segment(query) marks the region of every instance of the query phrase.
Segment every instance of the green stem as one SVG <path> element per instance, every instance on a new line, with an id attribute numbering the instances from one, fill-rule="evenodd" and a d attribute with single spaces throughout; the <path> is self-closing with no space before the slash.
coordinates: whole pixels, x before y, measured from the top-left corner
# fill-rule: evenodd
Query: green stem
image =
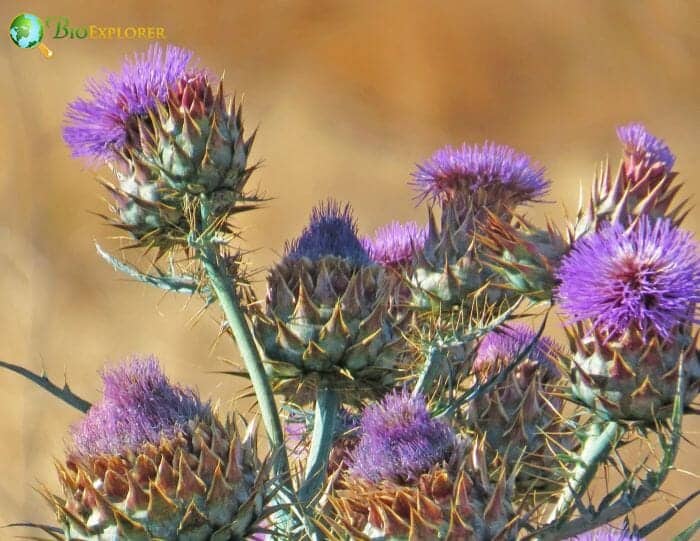
<path id="1" fill-rule="evenodd" d="M 572 473 L 572 477 L 563 491 L 548 518 L 547 523 L 554 523 L 561 524 L 566 521 L 575 508 L 575 502 L 586 490 L 595 476 L 600 465 L 609 454 L 620 433 L 620 427 L 617 422 L 611 421 L 602 426 L 599 422 L 595 422 L 589 430 L 584 446 L 578 459 L 578 463 Z"/>
<path id="2" fill-rule="evenodd" d="M 211 245 L 205 241 L 200 251 L 199 255 L 214 291 L 223 310 L 240 352 L 258 402 L 263 423 L 268 436 L 275 463 L 274 471 L 279 477 L 287 478 L 289 474 L 289 465 L 284 443 L 283 431 L 273 392 L 252 334 L 240 306 L 240 302 L 234 288 L 232 280 L 222 271 Z"/>
<path id="3" fill-rule="evenodd" d="M 690 526 L 677 535 L 677 536 L 673 538 L 673 541 L 691 541 L 696 532 L 700 531 L 700 519 L 696 519 Z"/>
<path id="4" fill-rule="evenodd" d="M 314 425 L 308 460 L 306 467 L 305 480 L 299 492 L 300 501 L 307 503 L 313 500 L 324 482 L 334 435 L 336 421 L 340 406 L 340 402 L 338 394 L 326 381 L 322 380 L 317 391 L 317 397 L 314 418 Z"/>
<path id="5" fill-rule="evenodd" d="M 413 396 L 417 396 L 419 393 L 425 395 L 430 389 L 431 385 L 439 374 L 439 370 L 445 357 L 440 352 L 438 347 L 432 345 L 427 349 L 426 358 L 420 374 L 413 391 Z"/>
<path id="6" fill-rule="evenodd" d="M 211 216 L 208 197 L 200 196 L 200 209 L 201 224 L 193 228 L 197 238 L 192 240 L 191 244 L 195 248 L 207 274 L 212 288 L 217 297 L 232 332 L 254 390 L 273 456 L 273 471 L 287 489 L 291 490 L 290 469 L 284 441 L 283 429 L 272 389 L 256 344 L 242 309 L 234 284 L 234 279 L 221 266 L 210 226 Z"/>
<path id="7" fill-rule="evenodd" d="M 634 473 L 626 474 L 625 479 L 606 496 L 597 508 L 586 509 L 586 513 L 574 519 L 565 522 L 558 520 L 553 514 L 546 526 L 524 537 L 524 541 L 535 539 L 542 541 L 552 541 L 572 538 L 577 535 L 613 521 L 629 513 L 642 504 L 660 489 L 672 468 L 677 456 L 682 434 L 682 425 L 684 406 L 685 378 L 684 362 L 678 360 L 678 377 L 671 418 L 670 442 L 661 430 L 657 430 L 658 448 L 664 450 L 657 470 L 645 467 L 646 459 L 643 459 L 639 468 L 648 470 L 643 479 L 635 482 Z M 596 440 L 590 445 L 586 442 L 582 456 L 590 446 L 591 452 L 596 448 L 604 447 L 605 433 L 617 423 L 609 423 L 603 432 L 594 426 L 590 431 Z M 590 456 L 586 462 L 597 468 L 597 461 L 591 461 Z M 609 443 L 613 444 L 617 435 L 610 435 Z M 609 500 L 610 495 L 618 495 L 614 500 Z M 617 431 L 621 433 L 622 427 L 617 425 Z M 623 470 L 630 471 L 627 467 L 623 465 Z M 597 460 L 603 457 L 601 452 Z M 680 505 L 686 504 L 684 500 Z M 654 527 L 653 521 L 650 527 Z"/>

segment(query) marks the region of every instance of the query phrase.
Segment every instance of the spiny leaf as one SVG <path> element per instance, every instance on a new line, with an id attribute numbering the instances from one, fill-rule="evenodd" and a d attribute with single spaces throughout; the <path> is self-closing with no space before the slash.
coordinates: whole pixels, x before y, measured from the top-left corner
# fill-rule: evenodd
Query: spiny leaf
<path id="1" fill-rule="evenodd" d="M 22 376 L 43 388 L 51 394 L 57 397 L 69 405 L 82 412 L 85 413 L 90 409 L 91 403 L 72 392 L 67 382 L 61 387 L 52 382 L 45 373 L 39 374 L 35 373 L 28 369 L 21 366 L 0 360 L 0 367 L 16 373 Z"/>

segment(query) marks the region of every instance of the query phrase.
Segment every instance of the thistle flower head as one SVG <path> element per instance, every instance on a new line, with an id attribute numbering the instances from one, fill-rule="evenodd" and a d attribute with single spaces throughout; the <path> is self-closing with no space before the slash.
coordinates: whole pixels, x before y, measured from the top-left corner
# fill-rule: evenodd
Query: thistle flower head
<path id="1" fill-rule="evenodd" d="M 265 306 L 254 310 L 253 323 L 255 332 L 267 358 L 278 362 L 268 364 L 267 371 L 276 384 L 276 391 L 294 397 L 295 403 L 304 404 L 311 396 L 308 391 L 313 388 L 318 377 L 332 377 L 335 388 L 347 403 L 356 403 L 360 398 L 392 384 L 398 331 L 396 320 L 390 310 L 390 296 L 384 269 L 372 261 L 357 236 L 357 228 L 349 206 L 330 200 L 313 210 L 309 224 L 296 239 L 286 244 L 284 257 L 269 270 Z"/>
<path id="2" fill-rule="evenodd" d="M 495 197 L 505 192 L 514 204 L 536 199 L 544 195 L 549 188 L 549 181 L 544 178 L 544 168 L 532 162 L 526 154 L 520 153 L 507 146 L 487 142 L 482 145 L 470 145 L 464 144 L 459 148 L 447 146 L 437 151 L 427 160 L 418 166 L 411 183 L 419 193 L 419 198 L 445 201 L 460 196 L 470 197 L 482 189 L 486 194 L 492 193 Z"/>
<path id="3" fill-rule="evenodd" d="M 159 443 L 162 436 L 169 437 L 182 430 L 189 421 L 209 415 L 210 411 L 209 405 L 201 402 L 199 397 L 193 390 L 173 385 L 163 373 L 156 359 L 152 357 L 144 359 L 133 359 L 114 368 L 102 371 L 104 389 L 102 399 L 91 407 L 86 416 L 71 429 L 75 451 L 80 455 L 119 454 L 126 451 L 136 451 L 145 443 Z"/>
<path id="4" fill-rule="evenodd" d="M 630 533 L 625 530 L 615 529 L 609 526 L 604 526 L 569 539 L 568 541 L 644 541 L 638 536 Z"/>
<path id="5" fill-rule="evenodd" d="M 487 334 L 480 343 L 473 366 L 477 372 L 490 366 L 502 362 L 509 363 L 515 361 L 532 343 L 532 347 L 527 357 L 544 368 L 553 368 L 552 357 L 559 349 L 556 343 L 548 337 L 537 338 L 536 332 L 529 326 L 521 324 L 510 324 Z"/>
<path id="6" fill-rule="evenodd" d="M 90 80 L 85 87 L 91 98 L 76 100 L 70 103 L 66 112 L 66 124 L 63 129 L 63 136 L 74 157 L 85 157 L 95 159 L 109 159 L 127 143 L 130 133 L 134 128 L 134 118 L 143 115 L 157 102 L 165 102 L 172 87 L 180 80 L 194 75 L 198 71 L 188 66 L 193 55 L 191 51 L 170 45 L 164 49 L 155 43 L 144 53 L 139 53 L 125 60 L 119 72 L 108 72 L 103 80 Z"/>
<path id="7" fill-rule="evenodd" d="M 675 156 L 663 140 L 656 137 L 647 131 L 644 125 L 640 123 L 631 123 L 617 128 L 617 134 L 620 141 L 624 146 L 624 151 L 628 162 L 636 164 L 642 164 L 643 168 L 647 170 L 656 164 L 661 164 L 665 172 L 670 172 L 674 166 L 675 160 Z"/>
<path id="8" fill-rule="evenodd" d="M 303 230 L 299 237 L 285 245 L 285 258 L 296 260 L 304 257 L 316 261 L 326 256 L 332 256 L 345 259 L 358 266 L 365 265 L 371 261 L 357 234 L 357 224 L 349 204 L 342 205 L 337 201 L 330 199 L 311 210 L 312 211 L 309 223 Z"/>
<path id="9" fill-rule="evenodd" d="M 422 395 L 413 396 L 405 390 L 387 395 L 381 402 L 367 406 L 362 415 L 360 423 L 360 440 L 352 455 L 351 473 L 355 476 L 374 482 L 389 480 L 400 483 L 415 481 L 422 474 L 427 472 L 434 466 L 448 459 L 455 446 L 456 436 L 451 427 L 444 422 L 432 418 Z"/>
<path id="10" fill-rule="evenodd" d="M 557 456 L 558 449 L 569 449 L 573 446 L 567 430 L 562 424 L 560 411 L 562 402 L 557 389 L 561 374 L 555 359 L 561 349 L 552 339 L 540 336 L 528 325 L 508 323 L 493 330 L 481 340 L 471 369 L 479 384 L 485 384 L 497 376 L 503 379 L 494 383 L 492 388 L 468 403 L 464 411 L 470 431 L 484 436 L 487 446 L 486 455 L 489 462 L 497 458 L 517 473 L 514 478 L 518 491 L 530 492 L 534 487 L 546 491 L 559 485 L 562 473 Z"/>
<path id="11" fill-rule="evenodd" d="M 619 226 L 612 226 L 579 240 L 572 251 L 563 261 L 558 272 L 560 283 L 557 293 L 560 302 L 571 321 L 591 320 L 595 328 L 609 338 L 623 334 L 627 329 L 635 328 L 644 333 L 651 332 L 667 340 L 677 325 L 695 321 L 696 306 L 700 299 L 700 258 L 697 244 L 689 233 L 673 227 L 670 220 L 652 221 L 644 216 L 633 229 L 626 230 Z"/>
<path id="12" fill-rule="evenodd" d="M 362 239 L 362 243 L 372 260 L 385 266 L 398 266 L 410 263 L 415 251 L 422 248 L 427 237 L 428 231 L 427 227 L 421 227 L 414 221 L 403 223 L 394 221 L 377 229 L 374 234 L 373 238 L 367 237 Z"/>

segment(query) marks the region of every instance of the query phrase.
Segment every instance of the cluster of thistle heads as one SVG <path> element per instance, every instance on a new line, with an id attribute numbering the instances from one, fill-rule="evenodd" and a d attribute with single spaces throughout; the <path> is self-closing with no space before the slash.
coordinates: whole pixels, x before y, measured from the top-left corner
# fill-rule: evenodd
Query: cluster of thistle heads
<path id="1" fill-rule="evenodd" d="M 221 296 L 207 261 L 222 272 L 240 299 L 269 383 L 284 404 L 287 443 L 272 454 L 288 453 L 292 467 L 281 480 L 258 455 L 253 430 L 215 410 L 194 391 L 169 382 L 155 359 L 133 359 L 103 372 L 104 395 L 72 429 L 67 460 L 59 466 L 60 496 L 47 492 L 65 539 L 227 539 L 303 537 L 298 530 L 285 530 L 297 517 L 282 504 L 280 485 L 291 486 L 303 501 L 305 462 L 320 459 L 322 479 L 299 508 L 312 519 L 309 536 L 372 539 L 512 539 L 547 523 L 546 512 L 574 482 L 572 466 L 585 443 L 585 427 L 611 421 L 628 430 L 661 431 L 679 403 L 688 410 L 700 387 L 700 357 L 693 332 L 700 300 L 700 257 L 696 240 L 682 226 L 686 206 L 673 203 L 679 187 L 670 148 L 638 123 L 618 128 L 623 157 L 617 170 L 604 166 L 574 220 L 562 229 L 534 226 L 523 213 L 546 197 L 550 184 L 543 167 L 510 147 L 489 142 L 442 148 L 418 166 L 409 182 L 418 202 L 429 204 L 426 224 L 390 222 L 369 236 L 361 236 L 350 205 L 327 199 L 312 210 L 308 225 L 284 246 L 282 256 L 267 273 L 265 298 L 258 299 L 225 247 L 236 235 L 235 213 L 254 207 L 259 200 L 245 188 L 254 166 L 247 162 L 253 138 L 245 139 L 240 107 L 226 97 L 221 82 L 193 62 L 191 52 L 172 46 L 153 46 L 101 80 L 88 82 L 88 97 L 69 104 L 63 137 L 75 156 L 109 166 L 115 176 L 106 186 L 113 198 L 108 219 L 145 253 L 185 255 L 198 293 Z M 569 339 L 566 347 L 543 335 L 542 317 L 553 305 L 563 318 Z M 633 530 L 608 525 L 575 539 L 638 539 Z"/>

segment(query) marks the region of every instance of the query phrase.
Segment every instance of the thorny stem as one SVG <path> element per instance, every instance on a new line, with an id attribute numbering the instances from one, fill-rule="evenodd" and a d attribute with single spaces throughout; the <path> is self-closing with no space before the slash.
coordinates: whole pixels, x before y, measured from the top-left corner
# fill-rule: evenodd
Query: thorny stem
<path id="1" fill-rule="evenodd" d="M 69 405 L 85 414 L 91 408 L 91 403 L 72 392 L 66 381 L 63 387 L 60 387 L 51 381 L 46 374 L 39 375 L 24 367 L 3 361 L 0 361 L 0 367 L 7 369 L 20 375 L 38 385 L 51 394 L 57 397 Z"/>
<path id="2" fill-rule="evenodd" d="M 476 383 L 459 396 L 452 400 L 450 404 L 439 412 L 435 417 L 451 417 L 464 404 L 474 400 L 480 396 L 482 396 L 491 391 L 494 387 L 503 383 L 506 379 L 531 353 L 536 346 L 544 330 L 547 320 L 546 314 L 538 331 L 531 341 L 527 345 L 507 367 L 493 375 L 483 383 Z M 485 328 L 481 334 L 485 334 L 486 330 Z"/>
<path id="3" fill-rule="evenodd" d="M 612 503 L 607 503 L 591 513 L 563 523 L 555 518 L 550 520 L 549 524 L 531 535 L 525 536 L 525 540 L 534 539 L 548 541 L 560 539 L 567 539 L 612 521 L 628 513 L 640 505 L 660 489 L 675 461 L 680 443 L 682 431 L 682 421 L 684 405 L 685 374 L 683 362 L 678 362 L 678 378 L 672 414 L 670 421 L 670 441 L 666 441 L 661 431 L 656 430 L 659 444 L 663 451 L 658 470 L 649 470 L 643 480 L 636 485 L 625 489 L 624 493 Z M 626 478 L 622 485 L 629 485 L 631 480 Z M 679 539 L 684 539 L 682 533 Z"/>
<path id="4" fill-rule="evenodd" d="M 289 464 L 284 442 L 282 427 L 273 392 L 252 334 L 242 310 L 232 279 L 222 267 L 213 245 L 211 235 L 204 233 L 193 244 L 208 276 L 211 286 L 217 297 L 233 334 L 255 393 L 264 426 L 266 430 L 274 458 L 274 472 L 279 479 L 289 479 Z M 201 206 L 202 226 L 205 232 L 209 221 L 208 201 L 202 196 Z"/>
<path id="5" fill-rule="evenodd" d="M 585 443 L 573 472 L 572 477 L 564 488 L 554 508 L 549 515 L 547 522 L 561 524 L 566 521 L 573 511 L 575 507 L 574 503 L 585 491 L 595 476 L 600 465 L 606 458 L 620 434 L 620 426 L 617 422 L 611 421 L 602 425 L 596 421 L 589 429 Z"/>
<path id="6" fill-rule="evenodd" d="M 439 339 L 428 345 L 425 354 L 425 361 L 413 391 L 413 396 L 420 394 L 426 394 L 434 382 L 440 374 L 440 370 L 444 365 L 446 359 L 444 351 L 451 346 L 464 345 L 474 341 L 507 321 L 519 305 L 522 299 L 522 297 L 503 313 L 495 318 L 487 324 L 477 325 L 473 328 L 469 328 L 465 332 L 458 336 L 453 336 Z"/>
<path id="7" fill-rule="evenodd" d="M 647 537 L 656 530 L 666 523 L 677 514 L 680 510 L 697 497 L 700 496 L 700 490 L 696 490 L 679 502 L 673 504 L 669 510 L 654 519 L 638 530 L 637 534 L 643 539 Z M 700 521 L 697 521 L 698 527 L 695 529 L 700 528 Z"/>
<path id="8" fill-rule="evenodd" d="M 340 402 L 337 392 L 324 379 L 318 387 L 314 419 L 314 424 L 309 454 L 306 467 L 305 480 L 299 492 L 300 501 L 306 503 L 312 501 L 320 489 L 324 481 L 334 434 L 336 421 L 339 412 Z"/>
<path id="9" fill-rule="evenodd" d="M 178 276 L 173 273 L 159 276 L 143 273 L 134 267 L 118 259 L 110 254 L 97 243 L 95 245 L 98 254 L 117 271 L 122 273 L 140 282 L 146 283 L 167 291 L 191 295 L 195 294 L 198 290 L 197 280 L 193 277 L 189 276 Z M 201 291 L 204 293 L 208 296 L 208 292 Z"/>
<path id="10" fill-rule="evenodd" d="M 444 355 L 442 355 L 440 349 L 434 345 L 428 347 L 425 361 L 418 379 L 413 391 L 413 396 L 416 396 L 420 394 L 426 394 L 439 372 L 440 367 L 444 361 Z"/>

